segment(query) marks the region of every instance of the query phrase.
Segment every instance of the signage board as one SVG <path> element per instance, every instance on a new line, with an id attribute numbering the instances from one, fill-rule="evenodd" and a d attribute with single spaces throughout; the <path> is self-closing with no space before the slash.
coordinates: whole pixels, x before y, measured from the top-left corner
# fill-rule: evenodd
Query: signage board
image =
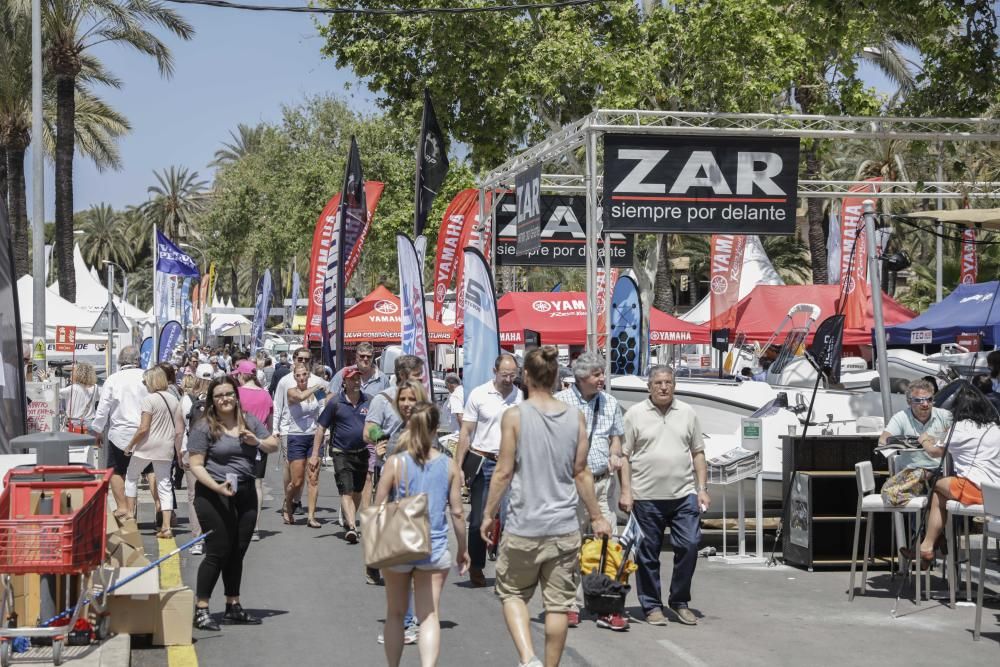
<path id="1" fill-rule="evenodd" d="M 74 352 L 76 339 L 76 326 L 65 326 L 61 325 L 56 327 L 55 351 L 60 352 Z"/>
<path id="2" fill-rule="evenodd" d="M 911 332 L 910 337 L 910 344 L 931 344 L 933 341 L 933 331 L 929 330 L 916 330 Z"/>
<path id="3" fill-rule="evenodd" d="M 541 222 L 540 197 L 542 168 L 540 163 L 516 175 L 515 179 L 516 221 L 516 255 L 520 257 L 539 250 L 541 235 Z"/>
<path id="4" fill-rule="evenodd" d="M 495 216 L 499 232 L 496 238 L 496 265 L 508 265 L 582 267 L 586 265 L 586 197 L 578 196 L 541 195 L 540 199 L 541 229 L 539 249 L 524 256 L 516 256 L 516 198 L 508 192 L 498 203 Z M 633 262 L 633 235 L 610 234 L 611 266 L 630 268 Z"/>
<path id="5" fill-rule="evenodd" d="M 540 346 L 541 344 L 541 337 L 539 332 L 524 328 L 523 333 L 524 348 L 526 353 L 527 352 Z"/>
<path id="6" fill-rule="evenodd" d="M 973 334 L 963 333 L 956 336 L 956 343 L 970 352 L 979 352 L 981 349 L 981 335 L 977 334 Z"/>
<path id="7" fill-rule="evenodd" d="M 721 329 L 716 329 L 711 331 L 711 340 L 713 349 L 723 352 L 727 351 L 729 347 L 729 342 L 730 328 L 723 328 Z"/>
<path id="8" fill-rule="evenodd" d="M 624 134 L 604 134 L 604 219 L 606 231 L 645 233 L 746 234 L 794 234 L 799 152 L 798 138 L 768 137 L 657 136 Z"/>

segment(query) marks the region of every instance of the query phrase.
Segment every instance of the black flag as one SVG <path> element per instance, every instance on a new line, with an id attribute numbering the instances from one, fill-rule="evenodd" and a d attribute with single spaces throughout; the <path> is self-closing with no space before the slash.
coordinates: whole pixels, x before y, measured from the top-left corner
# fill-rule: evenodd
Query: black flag
<path id="1" fill-rule="evenodd" d="M 423 110 L 420 136 L 416 153 L 415 216 L 414 238 L 421 235 L 435 197 L 446 177 L 449 166 L 445 145 L 445 139 L 435 115 L 429 94 L 425 88 Z"/>
<path id="2" fill-rule="evenodd" d="M 827 318 L 819 326 L 816 331 L 813 342 L 808 351 L 814 362 L 833 384 L 839 383 L 840 375 L 845 315 L 839 314 Z"/>
<path id="3" fill-rule="evenodd" d="M 16 284 L 11 229 L 5 199 L 0 196 L 0 381 L 0 454 L 12 454 L 10 439 L 26 434 L 26 408 L 25 375 L 22 359 L 23 354 L 21 325 Z"/>

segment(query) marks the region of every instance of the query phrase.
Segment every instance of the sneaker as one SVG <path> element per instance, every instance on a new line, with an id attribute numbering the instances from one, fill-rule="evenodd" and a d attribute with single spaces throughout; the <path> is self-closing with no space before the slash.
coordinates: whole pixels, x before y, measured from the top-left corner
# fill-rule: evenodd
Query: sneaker
<path id="1" fill-rule="evenodd" d="M 373 568 L 366 568 L 365 576 L 366 584 L 371 585 L 381 585 L 381 578 L 380 574 L 378 570 Z"/>
<path id="2" fill-rule="evenodd" d="M 417 643 L 419 638 L 419 627 L 416 625 L 412 625 L 404 629 L 404 645 L 412 645 Z"/>
<path id="3" fill-rule="evenodd" d="M 188 551 L 189 555 L 196 556 L 203 555 L 204 549 L 204 542 L 200 541 L 193 545 Z"/>
<path id="4" fill-rule="evenodd" d="M 687 607 L 670 607 L 680 623 L 691 626 L 697 625 L 698 621 L 694 613 Z"/>
<path id="5" fill-rule="evenodd" d="M 345 535 L 345 539 L 348 543 L 352 544 L 356 544 L 358 541 L 358 537 L 357 532 L 353 529 L 349 529 Z"/>
<path id="6" fill-rule="evenodd" d="M 527 662 L 519 665 L 519 667 L 544 667 L 544 663 L 542 663 L 537 657 L 533 657 Z"/>
<path id="7" fill-rule="evenodd" d="M 485 576 L 481 568 L 469 568 L 469 580 L 473 587 L 484 587 L 487 585 Z"/>
<path id="8" fill-rule="evenodd" d="M 575 628 L 579 626 L 580 619 L 580 615 L 578 611 L 571 611 L 573 610 L 567 612 L 567 619 L 568 627 Z"/>
<path id="9" fill-rule="evenodd" d="M 302 513 L 302 503 L 298 501 L 292 503 L 292 513 L 293 515 Z"/>
<path id="10" fill-rule="evenodd" d="M 668 621 L 661 609 L 654 609 L 646 614 L 646 622 L 651 625 L 658 626 L 668 626 Z"/>
<path id="11" fill-rule="evenodd" d="M 254 530 L 251 537 L 251 541 L 260 541 L 261 538 L 258 530 Z"/>
<path id="12" fill-rule="evenodd" d="M 203 630 L 214 631 L 218 631 L 221 629 L 219 624 L 212 617 L 207 607 L 196 607 L 194 614 L 193 623 L 194 627 Z"/>
<path id="13" fill-rule="evenodd" d="M 247 625 L 261 625 L 261 619 L 254 616 L 245 611 L 238 602 L 233 604 L 227 604 L 222 620 L 222 624 Z"/>
<path id="14" fill-rule="evenodd" d="M 608 629 L 615 631 L 626 631 L 629 627 L 629 623 L 627 619 L 620 614 L 613 614 L 599 617 L 596 622 L 597 627 Z"/>

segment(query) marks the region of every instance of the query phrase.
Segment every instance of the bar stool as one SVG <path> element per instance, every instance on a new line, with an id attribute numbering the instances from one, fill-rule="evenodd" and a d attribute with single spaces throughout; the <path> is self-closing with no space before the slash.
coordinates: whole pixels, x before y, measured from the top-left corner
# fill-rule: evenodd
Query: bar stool
<path id="1" fill-rule="evenodd" d="M 946 575 L 949 583 L 950 607 L 954 608 L 956 603 L 956 588 L 958 572 L 957 564 L 959 552 L 961 548 L 961 540 L 956 546 L 954 518 L 961 517 L 963 526 L 962 532 L 964 537 L 966 561 L 965 584 L 965 601 L 971 600 L 972 596 L 971 589 L 972 581 L 970 518 L 983 515 L 984 505 L 965 505 L 955 500 L 948 500 L 946 504 L 947 517 L 945 528 L 947 548 L 946 565 L 947 570 Z"/>

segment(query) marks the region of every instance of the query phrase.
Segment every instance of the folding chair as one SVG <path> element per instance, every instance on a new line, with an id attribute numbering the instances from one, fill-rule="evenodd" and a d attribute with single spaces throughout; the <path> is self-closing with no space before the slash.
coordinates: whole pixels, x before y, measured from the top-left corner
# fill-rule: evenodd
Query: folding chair
<path id="1" fill-rule="evenodd" d="M 987 561 L 988 542 L 991 537 L 1000 539 L 1000 485 L 984 483 L 982 487 L 985 517 L 982 542 L 980 551 L 979 578 L 976 600 L 976 612 L 973 636 L 975 641 L 979 641 L 980 636 L 984 591 L 986 578 L 985 574 Z"/>

